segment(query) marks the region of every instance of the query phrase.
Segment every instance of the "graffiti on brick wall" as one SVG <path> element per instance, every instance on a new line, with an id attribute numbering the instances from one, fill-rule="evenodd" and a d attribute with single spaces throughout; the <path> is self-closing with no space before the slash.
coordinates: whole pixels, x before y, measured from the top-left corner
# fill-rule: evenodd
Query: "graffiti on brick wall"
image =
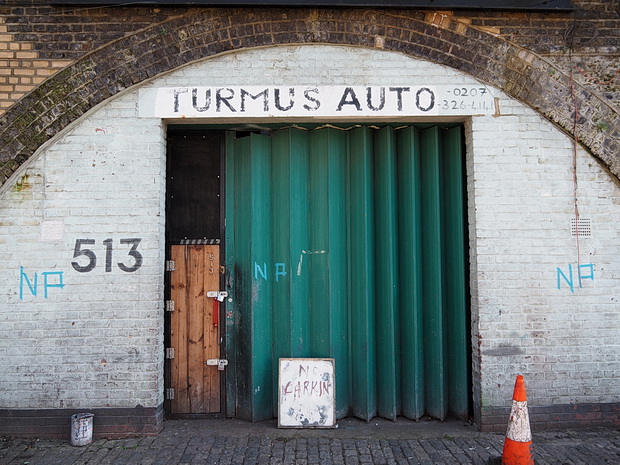
<path id="1" fill-rule="evenodd" d="M 23 266 L 20 267 L 19 286 L 19 290 L 20 300 L 23 300 L 25 290 L 29 291 L 33 296 L 37 297 L 41 287 L 43 290 L 43 295 L 46 300 L 49 295 L 49 290 L 55 288 L 64 288 L 63 271 L 52 271 L 34 272 L 34 273 L 31 279 L 24 270 Z M 38 280 L 40 276 L 42 280 Z"/>
<path id="2" fill-rule="evenodd" d="M 583 264 L 575 266 L 575 272 L 572 265 L 568 263 L 567 269 L 563 270 L 559 267 L 556 268 L 557 285 L 557 290 L 562 290 L 563 286 L 567 286 L 573 294 L 576 286 L 579 288 L 583 288 L 583 281 L 588 280 L 594 280 L 594 264 Z"/>
<path id="3" fill-rule="evenodd" d="M 131 273 L 137 271 L 143 264 L 143 255 L 137 250 L 142 240 L 141 238 L 124 238 L 119 240 L 120 246 L 129 246 L 129 249 L 121 252 L 115 250 L 113 238 L 108 238 L 102 242 L 99 248 L 95 239 L 76 239 L 71 264 L 74 270 L 80 273 L 92 272 L 97 266 L 99 253 L 105 256 L 103 268 L 106 273 L 111 272 L 117 268 L 124 272 Z M 39 271 L 32 273 L 28 272 L 20 265 L 19 280 L 19 295 L 21 301 L 25 294 L 48 299 L 51 289 L 61 289 L 65 288 L 64 271 Z M 114 258 L 119 254 L 121 258 L 117 258 L 116 267 L 113 266 Z M 275 272 L 278 273 L 278 265 Z M 276 279 L 280 275 L 276 274 Z"/>

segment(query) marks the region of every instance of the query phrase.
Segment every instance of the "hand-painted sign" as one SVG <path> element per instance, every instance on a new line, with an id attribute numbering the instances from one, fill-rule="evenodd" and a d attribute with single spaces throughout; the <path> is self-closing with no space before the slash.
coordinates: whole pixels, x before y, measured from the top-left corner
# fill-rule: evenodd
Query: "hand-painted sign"
<path id="1" fill-rule="evenodd" d="M 302 428 L 306 427 L 319 428 L 329 428 L 336 427 L 335 408 L 335 394 L 334 359 L 281 358 L 279 362 L 279 404 L 278 427 Z"/>
<path id="2" fill-rule="evenodd" d="M 333 118 L 345 117 L 390 118 L 426 116 L 460 116 L 495 113 L 495 101 L 492 91 L 484 85 L 423 85 L 375 86 L 228 86 L 216 87 L 177 87 L 141 89 L 139 100 L 139 116 L 144 117 L 177 118 Z"/>

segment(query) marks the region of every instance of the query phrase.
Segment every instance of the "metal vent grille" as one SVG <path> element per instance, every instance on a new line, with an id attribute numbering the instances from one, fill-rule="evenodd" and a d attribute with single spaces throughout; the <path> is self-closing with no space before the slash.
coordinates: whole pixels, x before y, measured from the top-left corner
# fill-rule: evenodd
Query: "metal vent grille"
<path id="1" fill-rule="evenodd" d="M 578 236 L 581 237 L 591 237 L 592 233 L 591 223 L 591 219 L 587 218 L 579 218 L 578 220 L 575 218 L 571 218 L 571 235 L 574 237 Z"/>

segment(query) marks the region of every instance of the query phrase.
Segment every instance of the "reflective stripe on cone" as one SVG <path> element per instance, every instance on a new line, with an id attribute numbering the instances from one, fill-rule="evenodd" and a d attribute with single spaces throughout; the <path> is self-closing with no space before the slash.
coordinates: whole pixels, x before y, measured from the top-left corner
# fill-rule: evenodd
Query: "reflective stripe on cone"
<path id="1" fill-rule="evenodd" d="M 512 407 L 502 455 L 502 465 L 533 465 L 532 440 L 527 403 L 527 398 L 523 376 L 519 375 L 516 380 L 514 390 Z"/>

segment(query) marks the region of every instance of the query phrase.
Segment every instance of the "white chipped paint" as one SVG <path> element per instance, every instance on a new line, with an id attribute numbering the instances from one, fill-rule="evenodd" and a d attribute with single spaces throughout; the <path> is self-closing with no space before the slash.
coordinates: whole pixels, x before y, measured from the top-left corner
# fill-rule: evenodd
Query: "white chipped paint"
<path id="1" fill-rule="evenodd" d="M 324 254 L 327 253 L 325 250 L 315 251 L 308 251 L 302 250 L 299 260 L 297 268 L 297 276 L 301 276 L 302 271 L 303 259 L 304 255 Z"/>

